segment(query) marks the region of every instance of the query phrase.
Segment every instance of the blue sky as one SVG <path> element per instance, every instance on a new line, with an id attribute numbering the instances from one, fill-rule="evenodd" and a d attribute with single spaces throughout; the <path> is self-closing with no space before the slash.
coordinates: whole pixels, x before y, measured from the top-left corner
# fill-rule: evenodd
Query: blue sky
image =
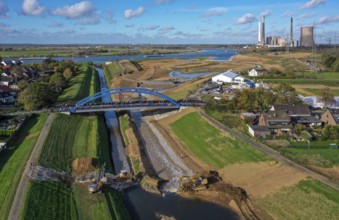
<path id="1" fill-rule="evenodd" d="M 94 0 L 90 1 L 68 0 L 0 0 L 0 43 L 7 43 L 59 44 L 80 43 L 109 44 L 119 43 L 129 44 L 152 43 L 156 44 L 195 43 L 217 44 L 238 43 L 257 43 L 258 20 L 264 13 L 266 17 L 266 36 L 272 35 L 285 37 L 289 32 L 289 21 L 292 15 L 294 19 L 294 36 L 298 39 L 300 27 L 305 26 L 315 25 L 316 43 L 323 43 L 328 42 L 329 37 L 334 43 L 335 35 L 339 36 L 339 0 L 279 0 L 275 1 L 263 0 L 215 0 L 211 1 L 205 0 Z"/>

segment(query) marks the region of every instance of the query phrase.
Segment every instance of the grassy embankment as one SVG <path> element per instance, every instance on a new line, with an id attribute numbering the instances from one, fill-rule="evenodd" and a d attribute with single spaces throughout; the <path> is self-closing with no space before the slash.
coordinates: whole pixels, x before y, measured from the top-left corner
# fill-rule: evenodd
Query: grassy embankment
<path id="1" fill-rule="evenodd" d="M 78 72 L 76 76 L 71 79 L 68 85 L 59 96 L 57 100 L 57 104 L 58 103 L 77 102 L 86 97 L 100 91 L 100 89 L 98 81 L 98 75 L 93 65 L 91 65 L 88 63 L 82 63 L 81 70 L 82 71 Z"/>
<path id="2" fill-rule="evenodd" d="M 127 138 L 126 131 L 129 127 L 129 118 L 128 114 L 121 114 L 123 115 L 119 115 L 119 122 L 121 133 L 122 134 L 125 146 L 127 146 L 129 143 L 129 139 Z"/>
<path id="3" fill-rule="evenodd" d="M 32 151 L 39 136 L 41 130 L 48 116 L 44 114 L 39 116 L 34 116 L 28 119 L 25 123 L 20 129 L 16 136 L 10 144 L 8 148 L 1 153 L 0 158 L 0 219 L 6 219 L 11 207 L 13 199 L 15 195 L 17 186 L 20 180 L 23 171 L 27 161 Z"/>
<path id="4" fill-rule="evenodd" d="M 106 162 L 106 171 L 112 171 L 112 167 L 109 166 L 110 162 L 108 145 L 108 138 L 103 118 L 95 116 L 68 116 L 59 114 L 52 124 L 51 130 L 44 145 L 39 161 L 41 165 L 47 167 L 65 171 L 69 173 L 72 171 L 71 162 L 75 159 L 81 157 L 90 157 L 97 158 L 99 165 Z M 87 185 L 75 184 L 71 185 L 64 185 L 71 194 L 71 199 L 66 206 L 73 207 L 71 203 L 75 202 L 76 211 L 78 219 L 122 219 L 129 218 L 126 210 L 122 208 L 116 211 L 115 206 L 119 206 L 124 207 L 122 199 L 113 191 L 109 190 L 103 194 L 89 194 L 87 190 Z M 25 212 L 25 216 L 32 216 L 31 210 L 34 210 L 41 206 L 46 206 L 46 200 L 40 200 L 34 203 L 26 202 Z M 53 210 L 54 216 L 60 209 L 62 200 L 49 199 L 48 209 Z M 59 193 L 63 195 L 63 187 L 60 192 L 58 189 L 47 191 L 44 197 L 47 199 L 54 196 Z M 38 188 L 45 188 L 42 183 L 32 182 L 33 189 Z M 62 218 L 72 218 L 74 211 L 65 212 Z M 35 196 L 31 189 L 26 200 L 29 201 Z M 124 217 L 119 218 L 120 214 Z"/>
<path id="5" fill-rule="evenodd" d="M 180 99 L 186 99 L 188 95 L 199 88 L 204 81 L 206 81 L 206 79 L 200 79 L 202 80 L 197 80 L 193 82 L 185 83 L 182 85 L 173 89 L 167 91 L 164 93 L 173 99 L 177 100 Z"/>
<path id="6" fill-rule="evenodd" d="M 69 49 L 70 50 L 54 49 L 49 49 L 35 48 L 37 49 L 29 48 L 31 49 L 27 49 L 23 50 L 21 49 L 17 49 L 10 51 L 0 51 L 0 56 L 3 57 L 16 57 L 14 58 L 21 57 L 37 57 L 56 56 L 72 56 L 73 54 L 73 52 Z"/>
<path id="7" fill-rule="evenodd" d="M 108 65 L 105 65 L 103 66 L 105 78 L 107 83 L 108 88 L 112 88 L 112 84 L 111 86 L 114 77 L 115 77 L 123 71 L 123 70 L 119 63 L 118 62 L 114 62 Z"/>
<path id="8" fill-rule="evenodd" d="M 308 179 L 299 182 L 297 185 L 286 187 L 279 191 L 259 199 L 258 199 L 257 203 L 276 219 L 324 219 L 338 219 L 339 213 L 339 192 L 315 180 Z"/>
<path id="9" fill-rule="evenodd" d="M 245 143 L 219 130 L 211 125 L 196 113 L 191 113 L 170 124 L 176 136 L 183 142 L 185 148 L 195 156 L 201 160 L 215 168 L 219 168 L 236 163 L 247 162 L 252 162 L 267 161 L 271 159 L 261 152 L 256 150 Z"/>

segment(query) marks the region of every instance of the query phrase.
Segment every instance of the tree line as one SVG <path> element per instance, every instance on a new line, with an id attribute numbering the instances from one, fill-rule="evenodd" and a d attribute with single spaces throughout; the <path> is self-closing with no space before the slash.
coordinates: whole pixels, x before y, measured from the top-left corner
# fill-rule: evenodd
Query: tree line
<path id="1" fill-rule="evenodd" d="M 54 74 L 46 77 L 40 78 L 34 81 L 31 81 L 27 79 L 24 79 L 18 82 L 18 86 L 21 90 L 18 100 L 20 104 L 22 104 L 26 110 L 34 110 L 39 109 L 50 106 L 54 102 L 55 102 L 58 96 L 67 85 L 71 78 L 74 77 L 79 70 L 79 65 L 69 60 L 62 61 L 58 61 L 50 59 L 46 59 L 46 60 L 39 64 L 35 63 L 30 65 L 35 69 L 42 70 L 53 70 Z"/>

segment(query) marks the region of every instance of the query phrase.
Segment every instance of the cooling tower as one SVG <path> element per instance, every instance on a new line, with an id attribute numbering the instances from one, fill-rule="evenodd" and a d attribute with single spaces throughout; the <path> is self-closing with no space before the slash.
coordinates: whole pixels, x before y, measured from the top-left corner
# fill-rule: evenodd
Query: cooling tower
<path id="1" fill-rule="evenodd" d="M 301 27 L 300 32 L 300 46 L 303 47 L 312 47 L 314 44 L 313 30 L 313 26 L 309 27 Z"/>
<path id="2" fill-rule="evenodd" d="M 261 41 L 260 41 L 262 46 L 266 45 L 265 44 L 265 16 L 262 17 L 261 32 Z"/>
<path id="3" fill-rule="evenodd" d="M 290 27 L 290 46 L 293 47 L 294 46 L 293 31 L 293 19 L 291 16 Z"/>

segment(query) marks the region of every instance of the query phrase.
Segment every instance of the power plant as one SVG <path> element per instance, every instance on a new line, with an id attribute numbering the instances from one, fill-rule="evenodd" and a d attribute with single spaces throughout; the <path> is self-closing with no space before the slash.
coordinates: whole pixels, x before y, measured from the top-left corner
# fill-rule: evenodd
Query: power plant
<path id="1" fill-rule="evenodd" d="M 313 27 L 314 26 L 308 26 L 310 27 L 301 27 L 300 32 L 300 46 L 303 47 L 313 47 L 314 45 Z"/>
<path id="2" fill-rule="evenodd" d="M 300 32 L 300 43 L 298 40 L 294 40 L 293 25 L 293 19 L 291 16 L 290 21 L 290 30 L 289 39 L 278 36 L 270 36 L 266 38 L 265 35 L 265 16 L 262 16 L 262 22 L 258 21 L 258 39 L 257 46 L 262 47 L 282 47 L 286 46 L 293 47 L 313 47 L 315 43 L 314 44 L 313 26 L 307 27 L 301 27 Z"/>

